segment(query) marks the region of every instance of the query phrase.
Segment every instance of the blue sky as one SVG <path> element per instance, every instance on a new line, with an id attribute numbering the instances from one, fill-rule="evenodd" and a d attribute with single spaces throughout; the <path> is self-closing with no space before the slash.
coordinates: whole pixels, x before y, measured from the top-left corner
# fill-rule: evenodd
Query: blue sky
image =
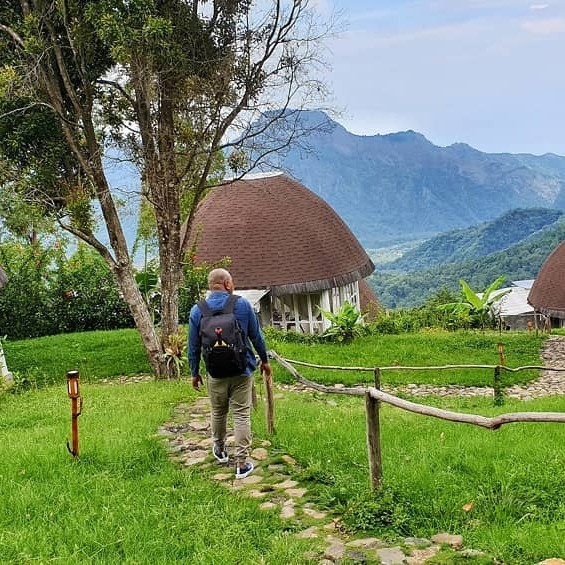
<path id="1" fill-rule="evenodd" d="M 531 1 L 505 0 L 312 0 L 322 13 L 336 9 L 341 12 L 341 31 L 329 43 L 332 71 L 328 81 L 333 93 L 332 105 L 343 112 L 338 121 L 354 133 L 370 135 L 412 129 L 420 132 L 437 145 L 465 142 L 482 151 L 543 154 L 549 152 L 565 155 L 565 0 Z"/>

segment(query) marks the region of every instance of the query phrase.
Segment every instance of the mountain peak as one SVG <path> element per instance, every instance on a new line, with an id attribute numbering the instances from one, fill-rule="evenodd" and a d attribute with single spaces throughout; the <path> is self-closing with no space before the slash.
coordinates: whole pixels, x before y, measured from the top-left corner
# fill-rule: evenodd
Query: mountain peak
<path id="1" fill-rule="evenodd" d="M 433 145 L 424 135 L 413 130 L 408 130 L 404 131 L 379 135 L 381 138 L 392 143 L 423 143 Z"/>

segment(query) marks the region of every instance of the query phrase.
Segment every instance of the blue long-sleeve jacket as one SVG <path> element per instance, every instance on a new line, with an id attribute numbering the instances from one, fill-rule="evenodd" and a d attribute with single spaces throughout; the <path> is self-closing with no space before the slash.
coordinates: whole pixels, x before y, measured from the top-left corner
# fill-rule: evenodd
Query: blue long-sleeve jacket
<path id="1" fill-rule="evenodd" d="M 251 343 L 263 363 L 268 361 L 266 344 L 255 313 L 249 301 L 240 296 L 236 301 L 234 307 L 234 314 L 239 323 L 246 338 L 247 348 L 247 366 L 242 375 L 248 376 L 252 374 L 257 367 L 255 356 L 251 348 Z M 191 309 L 189 320 L 188 345 L 188 357 L 192 377 L 200 374 L 200 363 L 202 348 L 200 333 L 200 323 L 203 315 L 197 303 Z M 225 291 L 213 291 L 206 300 L 211 310 L 218 310 L 224 307 L 230 294 Z"/>

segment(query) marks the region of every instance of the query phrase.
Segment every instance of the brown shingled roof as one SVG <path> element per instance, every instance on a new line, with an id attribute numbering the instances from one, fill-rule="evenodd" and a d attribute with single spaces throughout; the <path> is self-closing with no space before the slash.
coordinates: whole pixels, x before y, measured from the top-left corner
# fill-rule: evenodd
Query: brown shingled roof
<path id="1" fill-rule="evenodd" d="M 351 231 L 327 203 L 298 182 L 282 174 L 276 174 L 253 178 L 246 178 L 224 184 L 212 190 L 198 208 L 192 228 L 192 237 L 201 230 L 197 247 L 198 260 L 213 263 L 228 255 L 232 260 L 229 269 L 234 279 L 236 289 L 269 288 L 275 294 L 310 292 L 343 285 L 364 278 L 374 271 L 374 265 Z"/>
<path id="2" fill-rule="evenodd" d="M 550 255 L 543 264 L 528 296 L 528 301 L 535 309 L 550 315 L 561 318 L 565 317 L 565 242 L 562 242 Z"/>

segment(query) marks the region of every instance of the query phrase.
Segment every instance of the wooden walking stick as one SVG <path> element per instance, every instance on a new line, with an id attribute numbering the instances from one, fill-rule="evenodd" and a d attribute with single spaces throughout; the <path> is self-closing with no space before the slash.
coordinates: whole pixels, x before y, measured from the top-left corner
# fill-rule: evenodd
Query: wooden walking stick
<path id="1" fill-rule="evenodd" d="M 71 400 L 72 428 L 72 449 L 67 440 L 67 450 L 76 458 L 78 458 L 79 450 L 78 423 L 78 418 L 81 414 L 82 410 L 82 398 L 80 395 L 80 387 L 79 372 L 75 370 L 67 371 L 67 383 L 68 395 Z"/>
<path id="2" fill-rule="evenodd" d="M 272 375 L 268 375 L 262 371 L 266 394 L 266 411 L 267 433 L 271 435 L 275 432 L 274 421 L 274 401 L 273 386 Z"/>

